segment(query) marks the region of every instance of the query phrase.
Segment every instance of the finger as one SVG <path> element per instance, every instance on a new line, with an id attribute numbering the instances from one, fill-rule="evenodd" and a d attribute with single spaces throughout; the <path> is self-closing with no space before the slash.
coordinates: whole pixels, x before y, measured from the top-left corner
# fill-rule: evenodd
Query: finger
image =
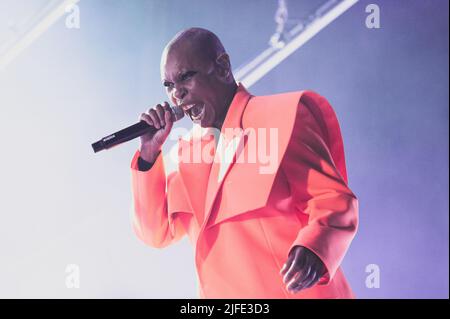
<path id="1" fill-rule="evenodd" d="M 294 261 L 297 255 L 297 251 L 299 251 L 295 248 L 289 251 L 288 258 L 286 262 L 283 266 L 280 271 L 281 276 L 282 275 L 286 274 L 286 273 L 289 269 Z"/>
<path id="2" fill-rule="evenodd" d="M 311 287 L 315 285 L 318 281 L 320 277 L 318 272 L 313 272 L 313 273 L 310 277 L 310 281 L 304 284 L 304 289 L 306 289 Z"/>
<path id="3" fill-rule="evenodd" d="M 293 294 L 297 293 L 300 291 L 311 287 L 318 281 L 319 277 L 316 272 L 312 272 L 308 277 L 307 280 L 295 287 L 292 291 Z"/>
<path id="4" fill-rule="evenodd" d="M 161 128 L 161 124 L 160 123 L 159 118 L 155 110 L 154 109 L 150 109 L 147 114 L 149 115 L 151 119 L 154 124 L 154 126 L 156 129 L 160 129 Z"/>
<path id="5" fill-rule="evenodd" d="M 298 279 L 300 275 L 300 274 L 298 271 L 288 283 L 287 282 L 286 289 L 289 291 L 291 291 L 298 286 Z"/>
<path id="6" fill-rule="evenodd" d="M 144 113 L 142 113 L 139 118 L 140 121 L 144 121 L 151 126 L 154 126 L 153 122 L 148 114 Z"/>
<path id="7" fill-rule="evenodd" d="M 163 108 L 159 103 L 155 108 L 157 114 L 160 122 L 161 127 L 164 127 L 165 125 L 165 121 L 164 117 L 165 117 L 164 113 L 165 113 Z"/>
<path id="8" fill-rule="evenodd" d="M 311 267 L 307 267 L 307 268 L 299 278 L 297 282 L 298 284 L 297 289 L 303 289 L 305 286 L 305 284 L 309 283 L 311 280 L 312 275 L 314 275 L 314 272 Z"/>
<path id="9" fill-rule="evenodd" d="M 163 103 L 163 108 L 166 110 L 171 110 L 170 104 L 166 101 Z"/>
<path id="10" fill-rule="evenodd" d="M 163 108 L 165 112 L 169 112 L 169 122 L 173 122 L 172 119 L 172 110 L 168 102 L 164 102 L 163 107 Z M 166 122 L 167 125 L 168 123 L 168 122 L 165 118 Z"/>
<path id="11" fill-rule="evenodd" d="M 283 266 L 281 270 L 280 269 L 280 274 L 283 275 L 288 271 L 292 264 L 295 258 L 295 254 L 293 253 L 290 253 L 286 262 Z"/>
<path id="12" fill-rule="evenodd" d="M 173 125 L 173 121 L 171 119 L 171 115 L 172 117 L 171 111 L 165 110 L 165 111 L 164 115 L 166 124 L 164 128 L 164 132 L 166 133 L 170 131 Z"/>
<path id="13" fill-rule="evenodd" d="M 303 286 L 302 287 L 302 283 L 307 279 L 309 274 L 310 274 L 310 267 L 305 268 L 307 269 L 303 269 L 299 270 L 297 274 L 294 279 L 290 282 L 289 282 L 287 286 L 288 290 L 299 289 L 300 291 Z"/>
<path id="14" fill-rule="evenodd" d="M 288 284 L 299 270 L 300 269 L 297 264 L 297 259 L 294 258 L 294 259 L 291 264 L 291 265 L 288 270 L 285 274 L 283 280 L 285 284 Z"/>

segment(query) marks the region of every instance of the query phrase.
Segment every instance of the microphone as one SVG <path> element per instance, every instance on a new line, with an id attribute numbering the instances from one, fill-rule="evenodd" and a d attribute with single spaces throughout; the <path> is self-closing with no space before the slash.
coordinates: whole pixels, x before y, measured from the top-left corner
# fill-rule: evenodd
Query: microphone
<path id="1" fill-rule="evenodd" d="M 137 123 L 119 131 L 107 136 L 92 144 L 92 147 L 95 153 L 100 152 L 98 151 L 109 149 L 113 147 L 143 135 L 147 133 L 154 133 L 159 130 L 142 120 Z M 178 121 L 184 117 L 184 112 L 180 107 L 176 106 L 171 106 L 172 116 L 172 121 Z"/>

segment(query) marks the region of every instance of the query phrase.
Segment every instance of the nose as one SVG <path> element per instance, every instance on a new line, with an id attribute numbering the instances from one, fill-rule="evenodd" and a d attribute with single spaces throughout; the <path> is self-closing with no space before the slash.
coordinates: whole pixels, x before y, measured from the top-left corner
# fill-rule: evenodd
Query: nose
<path id="1" fill-rule="evenodd" d="M 185 98 L 187 94 L 187 90 L 183 87 L 174 87 L 174 88 L 172 91 L 172 97 L 174 102 L 178 105 L 182 104 L 183 99 Z"/>

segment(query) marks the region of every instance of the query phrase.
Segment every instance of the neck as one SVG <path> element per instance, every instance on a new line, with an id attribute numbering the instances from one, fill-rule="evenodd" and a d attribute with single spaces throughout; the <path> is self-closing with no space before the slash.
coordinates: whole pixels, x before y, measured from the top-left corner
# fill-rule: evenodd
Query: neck
<path id="1" fill-rule="evenodd" d="M 233 82 L 227 87 L 225 96 L 226 96 L 225 100 L 226 100 L 225 104 L 226 106 L 216 122 L 212 126 L 216 128 L 220 131 L 224 122 L 224 121 L 229 109 L 237 90 L 238 86 L 236 82 L 232 81 Z"/>

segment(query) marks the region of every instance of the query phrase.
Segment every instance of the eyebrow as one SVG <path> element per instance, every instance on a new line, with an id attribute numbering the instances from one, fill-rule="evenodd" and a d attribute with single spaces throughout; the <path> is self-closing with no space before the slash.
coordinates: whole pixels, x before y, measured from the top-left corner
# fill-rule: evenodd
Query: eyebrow
<path id="1" fill-rule="evenodd" d="M 184 75 L 190 72 L 197 72 L 197 71 L 190 69 L 185 69 L 185 70 L 178 72 L 179 73 L 175 76 L 179 79 Z M 173 82 L 168 80 L 163 80 L 162 84 L 164 85 L 162 86 L 168 86 L 169 84 L 173 84 Z"/>

